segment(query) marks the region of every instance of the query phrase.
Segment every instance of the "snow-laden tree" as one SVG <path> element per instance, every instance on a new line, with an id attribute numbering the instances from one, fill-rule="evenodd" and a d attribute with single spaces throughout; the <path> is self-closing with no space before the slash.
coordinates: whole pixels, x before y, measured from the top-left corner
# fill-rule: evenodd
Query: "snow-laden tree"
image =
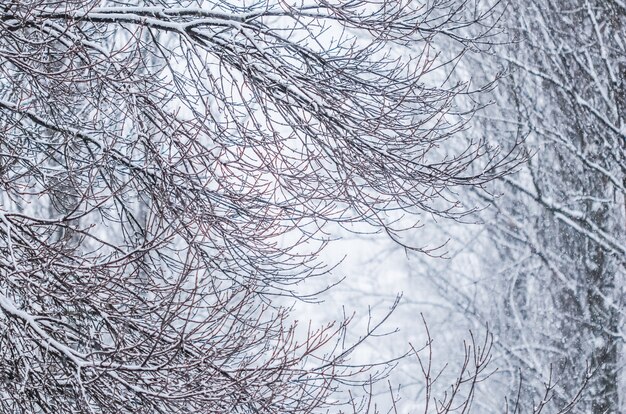
<path id="1" fill-rule="evenodd" d="M 513 3 L 503 20 L 518 38 L 515 44 L 501 48 L 494 58 L 479 62 L 482 70 L 507 68 L 509 73 L 495 93 L 497 101 L 479 121 L 485 134 L 502 145 L 509 136 L 516 142 L 525 139 L 525 146 L 535 155 L 514 175 L 503 178 L 493 189 L 494 198 L 483 193 L 477 198 L 493 208 L 485 211 L 485 226 L 473 232 L 455 230 L 452 234 L 465 241 L 463 248 L 451 242 L 453 260 L 447 265 L 440 263 L 427 274 L 436 279 L 441 292 L 457 310 L 478 323 L 488 322 L 496 337 L 494 347 L 501 372 L 492 379 L 504 381 L 498 388 L 513 398 L 517 393 L 521 374 L 523 394 L 536 395 L 535 404 L 539 401 L 551 369 L 559 379 L 555 391 L 555 401 L 567 401 L 577 394 L 586 372 L 593 374 L 574 413 L 623 413 L 626 394 L 623 372 L 626 334 L 624 311 L 626 306 L 626 7 L 623 2 L 611 0 L 579 0 L 569 1 L 525 0 Z M 526 411 L 531 411 L 532 398 L 522 398 Z"/>
<path id="2" fill-rule="evenodd" d="M 328 237 L 323 230 L 325 223 L 367 222 L 395 237 L 398 210 L 410 216 L 423 211 L 452 218 L 466 213 L 456 202 L 454 187 L 480 185 L 504 171 L 515 158 L 486 153 L 483 141 L 469 142 L 457 154 L 441 157 L 438 150 L 464 130 L 475 108 L 456 109 L 456 98 L 480 93 L 461 83 L 441 86 L 437 70 L 456 65 L 464 49 L 480 47 L 492 37 L 493 9 L 466 17 L 467 2 L 440 0 L 421 3 L 390 1 L 287 2 L 161 1 L 27 0 L 0 3 L 0 411 L 16 413 L 139 413 L 312 412 L 351 400 L 337 391 L 363 369 L 347 363 L 352 347 L 341 340 L 346 321 L 317 329 L 297 327 L 275 297 L 298 297 L 297 283 L 327 271 L 317 257 Z M 442 60 L 434 46 L 443 37 L 459 46 L 459 56 Z"/>

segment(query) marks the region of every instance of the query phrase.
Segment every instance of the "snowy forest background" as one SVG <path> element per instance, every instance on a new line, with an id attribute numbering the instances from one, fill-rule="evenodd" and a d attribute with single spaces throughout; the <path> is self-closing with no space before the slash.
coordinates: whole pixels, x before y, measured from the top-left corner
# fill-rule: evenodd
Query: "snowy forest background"
<path id="1" fill-rule="evenodd" d="M 620 0 L 266 1 L 66 1 L 27 0 L 0 4 L 0 413 L 302 413 L 315 412 L 626 413 L 626 3 Z"/>
<path id="2" fill-rule="evenodd" d="M 394 326 L 400 327 L 400 337 L 415 341 L 423 336 L 419 313 L 425 313 L 441 364 L 461 360 L 468 328 L 478 335 L 488 327 L 494 336 L 493 366 L 499 368 L 475 402 L 477 412 L 502 412 L 504 398 L 513 399 L 519 389 L 526 397 L 521 412 L 532 412 L 542 397 L 550 376 L 557 381 L 551 413 L 576 396 L 588 370 L 594 373 L 573 413 L 625 413 L 624 343 L 626 207 L 624 203 L 626 102 L 625 7 L 618 1 L 522 1 L 509 5 L 501 18 L 515 42 L 491 49 L 492 53 L 467 56 L 461 77 L 479 80 L 505 73 L 489 96 L 494 103 L 475 116 L 465 134 L 487 135 L 490 141 L 505 146 L 521 141 L 532 157 L 512 174 L 488 185 L 488 193 L 471 191 L 461 193 L 468 206 L 488 206 L 466 222 L 480 221 L 470 225 L 425 218 L 425 227 L 412 240 L 427 246 L 446 242 L 442 260 L 419 254 L 408 254 L 382 237 L 372 242 L 346 272 L 345 294 L 356 309 L 364 301 L 373 306 L 393 302 L 394 294 L 403 292 L 402 303 Z M 402 383 L 413 385 L 412 397 L 423 394 L 421 372 L 408 365 Z M 387 339 L 397 353 L 401 342 L 397 335 Z M 375 355 L 387 347 L 376 345 Z M 349 243 L 343 251 L 351 255 Z"/>

